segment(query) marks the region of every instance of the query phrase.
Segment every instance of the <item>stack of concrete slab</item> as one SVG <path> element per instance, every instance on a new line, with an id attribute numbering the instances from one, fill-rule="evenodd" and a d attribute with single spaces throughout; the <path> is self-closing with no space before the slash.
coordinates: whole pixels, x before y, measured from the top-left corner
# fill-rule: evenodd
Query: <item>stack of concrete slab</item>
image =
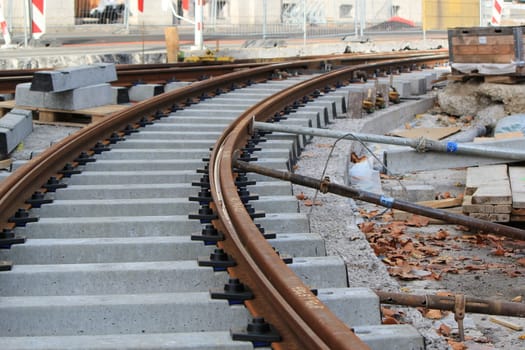
<path id="1" fill-rule="evenodd" d="M 114 94 L 110 82 L 117 80 L 115 64 L 111 63 L 100 63 L 96 64 L 80 66 L 51 71 L 40 71 L 35 73 L 31 83 L 25 83 L 17 85 L 15 96 L 16 105 L 59 110 L 75 110 L 96 107 L 110 104 L 114 104 Z"/>
<path id="2" fill-rule="evenodd" d="M 496 222 L 509 222 L 512 209 L 512 193 L 508 173 L 508 167 L 505 163 L 498 165 L 493 165 L 467 168 L 467 174 L 465 192 L 463 204 L 463 212 L 468 215 L 476 218 Z"/>
<path id="3" fill-rule="evenodd" d="M 5 158 L 8 154 L 14 150 L 17 145 L 21 142 L 31 133 L 33 128 L 32 119 L 32 112 L 27 110 L 13 109 L 0 119 L 0 159 Z"/>

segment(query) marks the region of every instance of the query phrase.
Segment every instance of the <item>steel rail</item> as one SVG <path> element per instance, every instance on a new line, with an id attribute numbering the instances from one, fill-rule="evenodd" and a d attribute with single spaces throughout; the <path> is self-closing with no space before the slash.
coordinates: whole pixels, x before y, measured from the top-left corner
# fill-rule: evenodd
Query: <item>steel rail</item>
<path id="1" fill-rule="evenodd" d="M 122 111 L 117 112 L 97 123 L 93 123 L 67 137 L 48 148 L 41 154 L 19 168 L 6 179 L 0 183 L 0 228 L 11 226 L 8 219 L 20 208 L 24 206 L 24 201 L 30 198 L 32 194 L 43 186 L 50 177 L 54 176 L 63 168 L 66 163 L 73 163 L 75 159 L 80 153 L 89 151 L 97 142 L 108 139 L 113 132 L 123 130 L 127 125 L 136 123 L 144 116 L 153 116 L 156 112 L 169 110 L 176 103 L 184 104 L 187 99 L 196 98 L 207 92 L 213 93 L 218 88 L 228 89 L 233 83 L 243 83 L 249 78 L 266 79 L 276 68 L 283 69 L 304 69 L 304 64 L 299 62 L 277 64 L 271 67 L 265 66 L 245 71 L 233 72 L 217 78 L 204 80 L 154 97 L 148 100 L 140 102 Z"/>
<path id="2" fill-rule="evenodd" d="M 251 69 L 271 64 L 273 62 L 260 62 L 256 60 L 242 60 L 236 63 L 223 63 L 219 62 L 204 64 L 187 63 L 159 64 L 116 65 L 118 81 L 111 84 L 118 86 L 130 86 L 139 82 L 167 82 L 175 79 L 189 81 L 195 81 L 204 76 L 211 76 L 215 77 L 240 70 Z M 441 50 L 432 51 L 428 50 L 406 53 L 395 52 L 391 53 L 355 54 L 344 54 L 314 57 L 309 57 L 281 59 L 284 63 L 301 61 L 311 69 L 318 69 L 321 62 L 330 63 L 334 66 L 361 64 L 367 62 L 383 61 L 389 59 L 420 57 L 434 55 L 438 53 L 442 55 L 440 61 L 449 57 Z M 13 70 L 4 70 L 0 72 L 0 93 L 14 93 L 17 84 L 31 82 L 34 72 L 51 69 L 49 68 L 40 68 L 25 70 L 21 69 Z"/>
<path id="3" fill-rule="evenodd" d="M 248 140 L 250 120 L 254 114 L 257 120 L 263 121 L 286 106 L 319 89 L 350 79 L 353 72 L 358 69 L 371 71 L 388 68 L 391 64 L 398 65 L 420 64 L 430 61 L 446 60 L 446 55 L 427 55 L 423 57 L 393 60 L 371 64 L 363 64 L 335 70 L 316 79 L 298 84 L 285 92 L 277 94 L 250 109 L 226 130 L 231 132 L 223 134 L 214 148 L 210 164 L 210 182 L 212 186 L 213 204 L 221 220 L 214 220 L 214 225 L 226 234 L 226 240 L 220 243 L 239 265 L 230 269 L 232 274 L 238 277 L 254 290 L 256 297 L 246 303 L 254 316 L 263 316 L 277 327 L 283 339 L 282 343 L 274 344 L 275 349 L 348 349 L 355 350 L 368 349 L 345 324 L 333 315 L 283 262 L 264 239 L 246 211 L 237 194 L 232 163 L 235 153 Z M 309 62 L 300 61 L 266 65 L 248 70 L 238 71 L 198 82 L 139 103 L 69 136 L 52 146 L 37 157 L 18 169 L 0 184 L 0 227 L 10 227 L 9 219 L 24 202 L 47 181 L 82 152 L 90 151 L 97 142 L 108 139 L 113 132 L 122 130 L 128 125 L 136 123 L 144 116 L 152 117 L 155 113 L 168 111 L 174 104 L 182 103 L 191 98 L 197 98 L 206 92 L 212 92 L 219 88 L 227 89 L 233 84 L 251 80 L 265 79 L 276 70 L 297 69 L 307 69 Z"/>
<path id="4" fill-rule="evenodd" d="M 234 180 L 236 175 L 234 163 L 239 152 L 249 139 L 252 119 L 259 121 L 265 121 L 295 102 L 321 88 L 351 78 L 354 71 L 361 69 L 379 69 L 395 63 L 422 62 L 422 58 L 400 60 L 342 68 L 296 85 L 272 96 L 247 110 L 224 132 L 215 145 L 210 161 L 209 169 L 210 187 L 213 199 L 213 204 L 219 218 L 214 223 L 228 238 L 219 244 L 233 257 L 237 265 L 228 269 L 232 274 L 238 277 L 254 291 L 255 299 L 246 302 L 253 313 L 264 316 L 281 332 L 282 341 L 272 345 L 277 349 L 343 349 L 360 350 L 369 348 L 357 336 L 312 294 L 309 289 L 285 264 L 263 237 L 247 212 L 238 194 Z"/>

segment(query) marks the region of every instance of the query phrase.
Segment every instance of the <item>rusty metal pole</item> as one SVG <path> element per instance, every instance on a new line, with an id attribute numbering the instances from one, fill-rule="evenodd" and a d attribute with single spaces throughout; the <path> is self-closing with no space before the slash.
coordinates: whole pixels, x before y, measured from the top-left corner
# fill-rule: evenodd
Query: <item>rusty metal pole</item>
<path id="1" fill-rule="evenodd" d="M 395 293 L 380 291 L 374 291 L 379 297 L 381 303 L 385 304 L 400 305 L 414 307 L 422 307 L 430 309 L 437 309 L 441 310 L 454 311 L 455 305 L 455 296 L 421 295 L 417 295 L 401 293 Z M 500 300 L 486 299 L 466 297 L 465 307 L 465 311 L 471 313 L 475 313 L 516 317 L 525 317 L 525 303 L 508 302 Z"/>
<path id="2" fill-rule="evenodd" d="M 297 184 L 312 188 L 318 189 L 324 193 L 328 192 L 379 205 L 388 208 L 393 208 L 420 215 L 441 220 L 449 223 L 462 225 L 485 233 L 490 233 L 505 236 L 516 239 L 525 240 L 525 230 L 520 229 L 495 223 L 448 212 L 441 210 L 427 207 L 390 197 L 356 189 L 351 187 L 332 183 L 326 178 L 321 180 L 292 173 L 259 166 L 242 161 L 234 160 L 233 166 L 243 171 L 253 172 L 267 176 L 284 180 Z"/>

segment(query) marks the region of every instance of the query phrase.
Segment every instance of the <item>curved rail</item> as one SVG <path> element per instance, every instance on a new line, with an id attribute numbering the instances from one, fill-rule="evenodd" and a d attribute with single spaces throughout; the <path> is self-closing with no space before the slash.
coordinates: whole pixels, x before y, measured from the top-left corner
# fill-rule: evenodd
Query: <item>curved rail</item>
<path id="1" fill-rule="evenodd" d="M 251 118 L 260 121 L 264 121 L 294 102 L 322 87 L 339 82 L 345 79 L 351 79 L 353 72 L 360 69 L 377 69 L 384 68 L 393 62 L 368 65 L 359 65 L 329 73 L 302 83 L 271 97 L 246 111 L 235 123 L 230 126 L 216 144 L 210 162 L 210 185 L 214 202 L 220 221 L 217 228 L 224 232 L 228 239 L 220 244 L 237 261 L 237 267 L 230 268 L 233 274 L 242 279 L 256 294 L 256 298 L 246 304 L 253 304 L 254 314 L 262 314 L 284 334 L 283 341 L 274 346 L 285 349 L 346 349 L 358 350 L 369 348 L 355 336 L 352 331 L 327 309 L 313 294 L 310 290 L 285 264 L 260 234 L 258 229 L 245 210 L 234 183 L 235 175 L 233 167 L 233 161 L 239 149 L 243 148 L 249 137 Z M 257 293 L 267 298 L 262 302 Z"/>
<path id="2" fill-rule="evenodd" d="M 241 60 L 235 63 L 225 63 L 217 62 L 206 64 L 184 63 L 162 64 L 118 65 L 117 69 L 118 81 L 112 84 L 119 86 L 130 86 L 140 81 L 151 82 L 166 82 L 175 79 L 192 81 L 199 80 L 202 76 L 214 77 L 241 70 L 257 68 L 272 63 L 268 61 L 264 62 L 257 60 Z M 370 61 L 379 61 L 387 59 L 391 59 L 426 56 L 437 52 L 445 54 L 441 49 L 436 51 L 421 51 L 405 53 L 398 52 L 366 54 L 344 54 L 315 57 L 292 58 L 294 63 L 301 61 L 311 69 L 317 69 L 320 62 L 325 62 L 335 66 L 358 64 Z M 17 84 L 31 82 L 34 72 L 46 70 L 46 67 L 41 69 L 19 70 L 5 70 L 0 72 L 0 93 L 14 93 Z M 291 59 L 279 59 L 285 62 Z"/>
<path id="3" fill-rule="evenodd" d="M 446 54 L 403 59 L 339 69 L 297 85 L 287 91 L 277 94 L 248 110 L 233 124 L 226 131 L 217 142 L 209 166 L 213 203 L 220 220 L 214 220 L 214 225 L 226 235 L 226 240 L 218 243 L 237 261 L 237 266 L 229 269 L 232 275 L 241 279 L 255 292 L 256 298 L 245 303 L 253 315 L 265 317 L 278 328 L 283 341 L 274 344 L 274 349 L 369 349 L 353 333 L 350 329 L 330 312 L 286 265 L 264 239 L 246 211 L 238 195 L 234 180 L 233 159 L 249 138 L 249 126 L 251 118 L 262 121 L 267 119 L 287 106 L 318 89 L 350 79 L 355 70 L 368 70 L 385 69 L 394 64 L 399 66 L 447 60 Z M 205 92 L 227 89 L 232 84 L 241 83 L 249 79 L 264 79 L 276 69 L 305 69 L 309 66 L 303 61 L 262 66 L 246 71 L 239 71 L 203 81 L 155 97 L 116 114 L 96 124 L 91 125 L 57 143 L 37 157 L 20 168 L 0 184 L 0 226 L 9 227 L 9 218 L 51 177 L 56 175 L 67 162 L 74 162 L 81 152 L 90 152 L 97 141 L 106 140 L 115 130 L 123 130 L 127 126 L 138 122 L 141 117 L 168 110 L 175 104 L 182 104 L 189 99 L 198 97 Z"/>

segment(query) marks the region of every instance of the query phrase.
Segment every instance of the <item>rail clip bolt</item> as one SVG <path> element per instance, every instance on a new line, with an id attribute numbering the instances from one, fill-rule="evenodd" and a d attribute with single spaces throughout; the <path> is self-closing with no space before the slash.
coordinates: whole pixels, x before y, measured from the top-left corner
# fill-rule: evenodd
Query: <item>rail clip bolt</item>
<path id="1" fill-rule="evenodd" d="M 275 328 L 264 320 L 264 318 L 260 317 L 256 317 L 248 325 L 245 330 L 241 330 L 231 331 L 231 335 L 233 340 L 245 341 L 251 341 L 255 347 L 260 347 L 269 346 L 273 342 L 277 342 L 281 341 L 281 337 Z"/>
<path id="2" fill-rule="evenodd" d="M 42 204 L 52 203 L 54 201 L 51 199 L 46 199 L 44 193 L 38 191 L 33 193 L 30 199 L 26 200 L 26 203 L 31 205 L 34 208 L 40 208 Z"/>
<path id="3" fill-rule="evenodd" d="M 244 300 L 253 299 L 253 294 L 250 289 L 240 282 L 239 278 L 230 278 L 228 282 L 224 286 L 223 290 L 214 290 L 210 291 L 210 295 L 212 299 L 225 299 L 229 301 L 229 305 L 233 305 L 242 304 Z"/>
<path id="4" fill-rule="evenodd" d="M 29 216 L 29 212 L 25 209 L 23 208 L 19 208 L 13 217 L 9 218 L 9 222 L 15 223 L 17 227 L 24 226 L 29 222 L 34 222 L 38 221 L 38 218 Z"/>
<path id="5" fill-rule="evenodd" d="M 191 236 L 191 240 L 198 241 L 203 241 L 205 245 L 212 245 L 219 241 L 223 241 L 224 239 L 224 234 L 215 229 L 212 225 L 205 225 L 201 232 L 201 235 L 193 235 Z"/>
<path id="6" fill-rule="evenodd" d="M 236 265 L 235 261 L 222 249 L 216 248 L 214 252 L 210 254 L 209 258 L 199 258 L 198 261 L 199 266 L 209 266 L 214 268 L 214 271 L 224 271 L 228 267 L 232 267 Z"/>

